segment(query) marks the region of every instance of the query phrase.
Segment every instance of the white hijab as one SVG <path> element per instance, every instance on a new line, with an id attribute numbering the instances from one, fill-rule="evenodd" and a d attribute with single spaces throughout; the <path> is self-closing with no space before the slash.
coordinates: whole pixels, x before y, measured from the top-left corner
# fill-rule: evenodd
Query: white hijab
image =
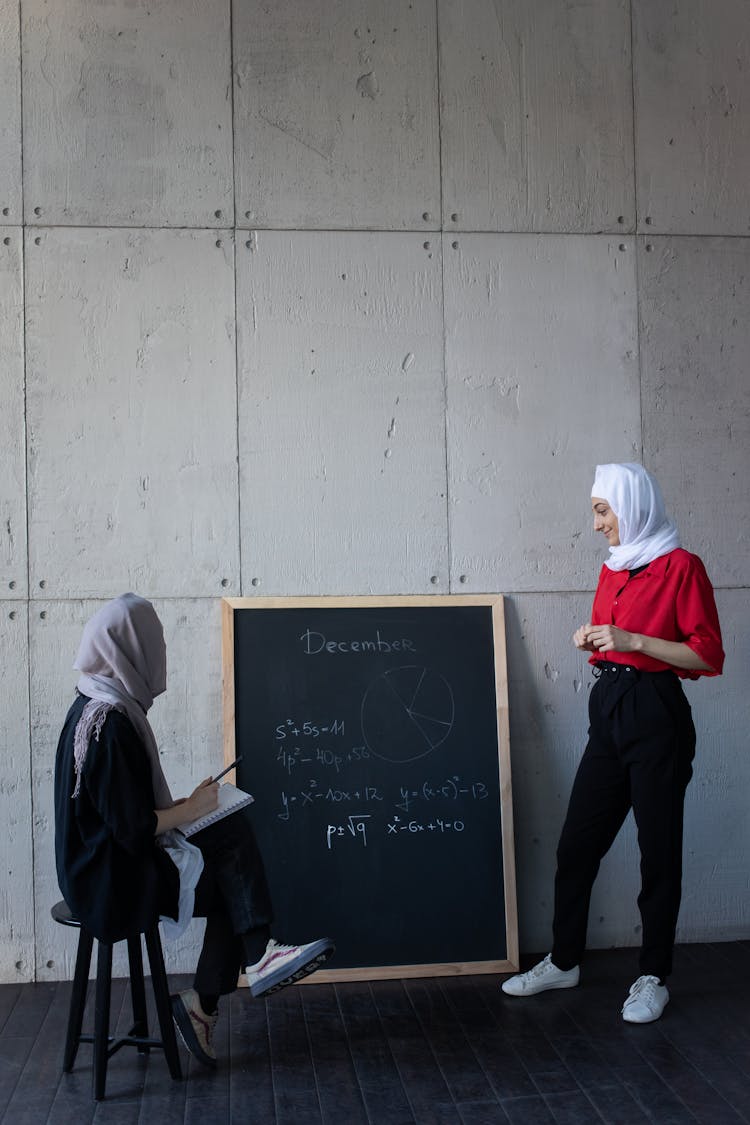
<path id="1" fill-rule="evenodd" d="M 597 465 L 591 496 L 605 499 L 618 519 L 620 544 L 609 548 L 611 558 L 606 560 L 606 566 L 615 571 L 630 570 L 645 565 L 680 546 L 679 534 L 675 523 L 669 519 L 658 483 L 648 471 L 637 463 Z"/>
<path id="2" fill-rule="evenodd" d="M 146 714 L 155 698 L 166 690 L 166 649 L 161 622 L 150 602 L 132 593 L 126 593 L 105 604 L 85 625 L 74 667 L 82 673 L 76 685 L 80 693 L 97 702 L 87 704 L 76 729 L 75 742 L 75 762 L 78 788 L 91 734 L 98 735 L 107 711 L 113 708 L 127 716 L 141 739 L 150 761 L 156 808 L 168 808 L 174 803 L 162 769 L 156 740 Z"/>

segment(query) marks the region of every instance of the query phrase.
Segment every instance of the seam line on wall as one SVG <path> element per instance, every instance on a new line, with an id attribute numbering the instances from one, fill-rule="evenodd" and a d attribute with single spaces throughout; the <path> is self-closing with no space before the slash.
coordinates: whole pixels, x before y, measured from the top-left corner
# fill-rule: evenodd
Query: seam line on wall
<path id="1" fill-rule="evenodd" d="M 639 203 L 636 161 L 637 157 L 637 132 L 635 82 L 635 40 L 633 0 L 630 0 L 629 8 L 630 14 L 631 101 L 632 123 L 633 174 L 634 226 L 634 241 L 635 245 L 634 266 L 635 296 L 636 300 L 635 337 L 638 377 L 638 409 L 640 454 L 641 462 L 645 462 L 645 451 L 643 413 L 643 370 L 641 344 L 641 315 L 640 262 L 640 248 L 638 236 Z"/>
<path id="2" fill-rule="evenodd" d="M 112 223 L 26 222 L 24 216 L 23 225 L 29 230 L 86 230 L 106 232 L 112 230 L 136 231 L 141 233 L 198 232 L 259 232 L 337 234 L 412 234 L 424 236 L 441 233 L 452 233 L 454 237 L 469 234 L 527 237 L 592 238 L 612 237 L 625 233 L 619 225 L 593 230 L 509 229 L 469 227 L 458 227 L 450 232 L 443 231 L 442 227 L 294 227 L 241 224 L 223 226 L 217 222 L 211 225 L 189 225 L 185 224 L 163 225 L 128 223 Z M 716 238 L 725 241 L 750 241 L 750 232 L 734 233 L 715 231 L 683 231 L 676 229 L 662 229 L 654 225 L 648 232 L 649 237 L 696 239 Z"/>
<path id="3" fill-rule="evenodd" d="M 31 919 L 32 949 L 31 977 L 34 982 L 38 980 L 37 902 L 35 833 L 35 790 L 33 780 L 31 660 L 31 619 L 32 605 L 31 594 L 32 586 L 29 501 L 29 453 L 27 325 L 28 291 L 26 252 L 24 149 L 25 128 L 24 123 L 23 40 L 23 12 L 19 0 L 18 7 L 19 33 L 18 41 L 19 57 L 19 102 L 21 125 L 20 153 L 21 197 L 21 225 L 20 246 L 22 311 L 21 315 L 23 390 L 23 425 L 25 493 L 24 502 L 26 541 L 26 571 L 27 587 L 26 612 L 27 678 L 28 750 L 30 789 L 31 906 Z"/>
<path id="4" fill-rule="evenodd" d="M 243 596 L 242 535 L 241 500 L 240 430 L 239 389 L 239 331 L 237 289 L 237 272 L 238 266 L 237 243 L 238 228 L 237 221 L 237 195 L 234 123 L 235 119 L 234 106 L 234 44 L 233 5 L 232 0 L 227 0 L 229 7 L 229 83 L 232 130 L 231 158 L 232 164 L 232 198 L 234 227 L 233 250 L 233 277 L 234 341 L 235 383 L 235 427 L 236 461 L 237 513 L 237 543 L 238 587 L 240 596 Z"/>
<path id="5" fill-rule="evenodd" d="M 23 14 L 20 0 L 17 2 L 19 35 L 18 39 L 19 59 L 19 94 L 20 128 L 21 133 L 19 149 L 20 153 L 21 199 L 20 215 L 22 229 L 25 224 L 25 200 L 26 194 L 24 188 L 24 139 L 26 131 L 24 125 L 24 95 L 23 72 Z"/>
<path id="6" fill-rule="evenodd" d="M 632 172 L 634 213 L 634 222 L 633 227 L 634 233 L 638 234 L 638 225 L 639 211 L 637 169 L 636 163 L 637 159 L 637 131 L 635 86 L 636 82 L 635 69 L 635 38 L 633 0 L 629 0 L 630 50 L 631 94 L 632 142 Z"/>
<path id="7" fill-rule="evenodd" d="M 234 265 L 233 274 L 234 337 L 235 387 L 235 425 L 236 461 L 237 511 L 237 561 L 239 570 L 238 577 L 239 596 L 243 596 L 242 534 L 242 506 L 241 483 L 240 446 L 240 407 L 239 380 L 240 376 L 239 353 L 239 333 L 237 291 L 237 238 L 233 242 Z"/>
<path id="8" fill-rule="evenodd" d="M 545 596 L 593 595 L 595 587 L 562 589 L 538 588 L 517 589 L 507 588 L 499 590 L 497 584 L 489 588 L 469 591 L 473 595 L 485 595 L 490 596 L 500 594 L 505 597 Z M 103 604 L 111 599 L 103 594 L 79 594 L 64 596 L 46 597 L 37 599 L 11 598 L 2 599 L 2 604 L 12 606 L 22 602 L 30 607 L 42 603 L 46 605 L 67 604 L 73 601 L 89 601 Z M 231 594 L 201 594 L 163 595 L 157 593 L 150 596 L 158 601 L 174 603 L 219 601 Z M 750 585 L 740 583 L 736 584 L 712 583 L 712 590 L 726 592 L 742 592 L 750 590 Z M 311 594 L 310 597 L 369 596 L 371 592 L 365 592 L 361 591 L 330 594 Z M 377 590 L 373 596 L 391 597 L 395 595 L 392 590 Z M 299 593 L 271 595 L 279 598 L 288 597 L 300 598 Z M 395 596 L 411 597 L 411 592 Z"/>
<path id="9" fill-rule="evenodd" d="M 440 47 L 440 0 L 435 0 L 435 18 L 436 78 L 438 166 L 439 212 L 439 228 L 442 234 L 444 225 L 443 212 L 443 173 L 442 150 L 442 126 L 441 103 L 441 70 Z"/>
<path id="10" fill-rule="evenodd" d="M 443 172 L 442 149 L 441 86 L 440 40 L 440 25 L 439 0 L 435 0 L 436 65 L 438 144 L 439 213 L 440 223 L 440 258 L 442 359 L 443 407 L 443 436 L 445 483 L 445 496 L 447 588 L 449 595 L 452 591 L 452 550 L 450 500 L 450 466 L 448 416 L 448 387 L 446 357 L 445 284 L 445 239 L 443 211 Z"/>

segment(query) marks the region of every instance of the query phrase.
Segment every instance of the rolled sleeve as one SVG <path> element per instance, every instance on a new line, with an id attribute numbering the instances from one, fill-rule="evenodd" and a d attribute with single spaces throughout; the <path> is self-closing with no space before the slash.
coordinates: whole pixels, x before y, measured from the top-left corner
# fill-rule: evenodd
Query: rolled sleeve
<path id="1" fill-rule="evenodd" d="M 700 559 L 693 555 L 693 564 L 685 573 L 677 591 L 676 602 L 676 616 L 677 626 L 684 642 L 700 659 L 710 667 L 710 671 L 701 672 L 705 675 L 721 675 L 723 668 L 725 655 L 722 645 L 721 630 L 713 590 L 704 566 Z"/>

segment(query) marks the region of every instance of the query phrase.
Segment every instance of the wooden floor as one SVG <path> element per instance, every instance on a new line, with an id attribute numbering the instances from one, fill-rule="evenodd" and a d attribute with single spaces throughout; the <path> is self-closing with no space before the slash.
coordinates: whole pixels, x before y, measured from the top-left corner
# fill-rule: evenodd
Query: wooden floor
<path id="1" fill-rule="evenodd" d="M 277 994 L 265 1002 L 253 1001 L 244 989 L 225 1003 L 218 1027 L 219 1070 L 209 1073 L 182 1053 L 187 1078 L 180 1083 L 171 1080 L 159 1050 L 146 1061 L 127 1048 L 111 1059 L 106 1102 L 91 1102 L 90 1047 L 82 1044 L 73 1074 L 61 1075 L 60 1064 L 70 984 L 0 985 L 0 1116 L 9 1125 L 111 1123 L 115 1125 L 220 1125 L 225 1122 L 308 1125 L 487 1123 L 584 1125 L 589 1122 L 723 1125 L 750 1121 L 750 942 L 678 947 L 671 999 L 662 1021 L 638 1028 L 621 1022 L 620 1006 L 636 972 L 634 951 L 589 953 L 581 988 L 520 1000 L 504 997 L 494 976 L 296 987 Z M 113 1011 L 126 1031 L 130 1011 L 123 981 L 113 986 Z M 187 978 L 172 978 L 174 987 L 187 987 Z"/>

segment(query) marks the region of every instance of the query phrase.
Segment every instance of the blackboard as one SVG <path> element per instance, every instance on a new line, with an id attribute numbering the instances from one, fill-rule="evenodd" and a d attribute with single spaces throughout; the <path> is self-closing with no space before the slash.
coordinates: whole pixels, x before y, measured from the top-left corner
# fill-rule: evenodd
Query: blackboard
<path id="1" fill-rule="evenodd" d="M 252 818 L 267 868 L 278 940 L 300 942 L 327 934 L 336 940 L 337 953 L 315 980 L 343 980 L 469 972 L 506 972 L 518 965 L 503 600 L 500 596 L 296 598 L 223 599 L 225 761 L 242 754 L 236 782 L 255 796 Z"/>

